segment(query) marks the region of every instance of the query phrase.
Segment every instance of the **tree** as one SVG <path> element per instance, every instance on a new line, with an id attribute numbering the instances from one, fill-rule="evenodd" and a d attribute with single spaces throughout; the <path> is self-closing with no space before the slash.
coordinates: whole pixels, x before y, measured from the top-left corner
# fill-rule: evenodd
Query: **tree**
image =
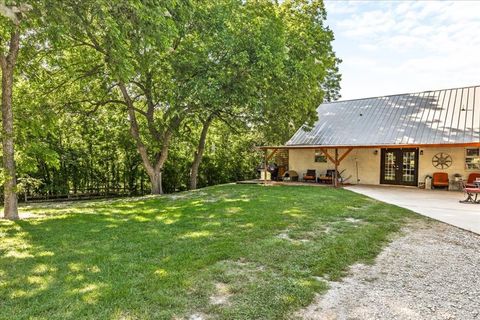
<path id="1" fill-rule="evenodd" d="M 198 139 L 195 143 L 190 171 L 189 184 L 191 189 L 196 189 L 199 167 L 204 151 L 208 130 L 213 122 L 221 121 L 233 128 L 240 128 L 244 123 L 254 121 L 265 102 L 267 89 L 270 85 L 268 81 L 280 69 L 284 54 L 284 46 L 280 20 L 275 12 L 275 4 L 270 1 L 252 1 L 244 2 L 233 0 L 224 0 L 197 4 L 191 18 L 188 41 L 183 41 L 172 56 L 173 77 L 178 89 L 176 103 L 185 103 L 192 106 L 190 118 L 186 122 L 187 126 L 201 126 Z M 188 132 L 195 131 L 188 128 Z"/>
<path id="2" fill-rule="evenodd" d="M 75 48 L 83 47 L 86 56 L 91 56 L 90 66 L 100 65 L 103 73 L 98 76 L 111 80 L 111 102 L 119 104 L 128 114 L 131 134 L 151 182 L 151 190 L 153 194 L 163 193 L 162 186 L 162 171 L 168 156 L 168 152 L 173 135 L 189 111 L 189 106 L 172 103 L 172 88 L 176 86 L 171 80 L 168 59 L 182 40 L 189 26 L 184 22 L 184 16 L 188 16 L 188 2 L 165 1 L 160 4 L 153 2 L 127 1 L 117 2 L 97 0 L 79 2 L 75 1 L 52 1 L 47 7 L 52 16 L 58 17 L 59 37 L 57 43 L 69 42 Z M 95 51 L 91 55 L 86 52 Z"/>
<path id="3" fill-rule="evenodd" d="M 326 12 L 322 1 L 288 0 L 279 4 L 268 1 L 249 1 L 241 3 L 229 1 L 219 2 L 206 8 L 207 12 L 197 11 L 196 24 L 200 29 L 192 40 L 193 54 L 179 70 L 204 70 L 187 77 L 188 84 L 181 86 L 190 99 L 201 105 L 200 112 L 195 123 L 201 127 L 190 171 L 190 189 L 196 189 L 198 171 L 204 151 L 208 131 L 213 120 L 222 120 L 235 130 L 247 127 L 264 133 L 266 143 L 284 143 L 298 127 L 305 123 L 312 124 L 316 119 L 316 108 L 321 102 L 337 99 L 339 88 L 338 59 L 332 49 L 333 33 L 325 26 Z M 229 7 L 228 14 L 223 14 L 225 7 Z"/>
<path id="4" fill-rule="evenodd" d="M 322 0 L 285 0 L 278 4 L 278 13 L 283 23 L 287 56 L 284 62 L 284 69 L 272 79 L 272 91 L 269 95 L 269 103 L 264 113 L 264 121 L 259 123 L 257 129 L 265 134 L 264 144 L 284 144 L 300 126 L 304 125 L 308 126 L 313 125 L 317 118 L 316 108 L 324 101 L 338 99 L 340 76 L 338 72 L 338 65 L 341 61 L 336 57 L 332 47 L 333 33 L 325 24 L 326 16 L 326 11 Z"/>
<path id="5" fill-rule="evenodd" d="M 20 47 L 20 25 L 25 16 L 26 12 L 30 11 L 32 7 L 26 4 L 12 5 L 6 5 L 4 0 L 0 4 L 0 14 L 8 21 L 2 25 L 9 40 L 0 39 L 0 65 L 2 73 L 2 131 L 4 190 L 4 218 L 9 219 L 18 219 L 17 198 L 17 192 L 14 138 L 14 121 L 12 101 L 15 67 Z"/>
<path id="6" fill-rule="evenodd" d="M 135 0 L 117 1 L 95 0 L 73 1 L 43 0 L 37 5 L 45 40 L 38 43 L 45 48 L 43 58 L 33 59 L 35 74 L 26 76 L 26 97 L 24 114 L 36 115 L 35 110 L 52 110 L 59 117 L 50 123 L 56 130 L 31 132 L 28 122 L 18 121 L 22 128 L 22 175 L 41 178 L 43 183 L 38 189 L 51 194 L 86 188 L 112 188 L 119 184 L 119 168 L 123 168 L 124 186 L 128 180 L 132 190 L 139 184 L 143 186 L 144 172 L 149 177 L 152 193 L 163 193 L 163 177 L 168 174 L 166 191 L 182 190 L 188 185 L 192 188 L 210 183 L 248 176 L 253 172 L 245 169 L 252 159 L 234 158 L 242 169 L 238 176 L 225 161 L 232 161 L 226 151 L 233 150 L 245 156 L 245 148 L 264 143 L 283 143 L 303 122 L 312 123 L 316 117 L 315 108 L 324 100 L 335 99 L 338 94 L 338 61 L 331 47 L 333 35 L 324 25 L 325 13 L 322 1 L 288 0 L 280 2 L 268 0 L 243 1 L 237 0 L 202 1 L 198 0 L 153 2 Z M 232 143 L 231 147 L 222 139 L 222 153 L 208 140 L 218 141 L 218 136 L 234 138 L 234 133 L 242 134 L 241 143 Z M 228 168 L 218 180 L 211 178 L 212 158 L 218 166 Z M 202 169 L 201 164 L 205 155 L 208 165 Z M 123 152 L 115 151 L 119 144 Z M 133 168 L 131 174 L 127 174 L 127 168 Z M 132 156 L 135 148 L 139 156 Z"/>

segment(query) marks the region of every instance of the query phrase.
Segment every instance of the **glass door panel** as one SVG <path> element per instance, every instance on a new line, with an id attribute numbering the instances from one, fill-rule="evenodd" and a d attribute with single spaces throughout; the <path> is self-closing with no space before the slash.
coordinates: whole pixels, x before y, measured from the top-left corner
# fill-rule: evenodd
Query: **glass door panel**
<path id="1" fill-rule="evenodd" d="M 387 181 L 395 182 L 396 180 L 396 170 L 397 166 L 396 164 L 397 160 L 396 153 L 391 151 L 387 151 L 384 155 L 384 159 L 385 163 L 384 168 L 384 180 Z"/>
<path id="2" fill-rule="evenodd" d="M 403 155 L 402 174 L 402 182 L 405 183 L 414 183 L 415 181 L 416 165 L 416 152 L 414 151 L 402 151 Z"/>

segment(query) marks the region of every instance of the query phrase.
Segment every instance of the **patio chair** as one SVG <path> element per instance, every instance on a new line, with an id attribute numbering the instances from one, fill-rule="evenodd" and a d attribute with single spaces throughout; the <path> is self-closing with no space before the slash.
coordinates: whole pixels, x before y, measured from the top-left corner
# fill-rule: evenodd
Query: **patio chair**
<path id="1" fill-rule="evenodd" d="M 466 187 L 471 188 L 475 188 L 477 187 L 477 183 L 476 185 L 475 182 L 477 179 L 480 179 L 480 173 L 470 173 L 467 180 L 466 185 Z"/>
<path id="2" fill-rule="evenodd" d="M 317 182 L 327 184 L 333 184 L 335 174 L 335 170 L 327 170 L 325 174 L 326 175 L 320 175 L 317 180 Z"/>
<path id="3" fill-rule="evenodd" d="M 446 187 L 447 191 L 449 186 L 449 181 L 448 174 L 444 172 L 437 172 L 433 174 L 432 186 L 433 188 L 442 187 Z"/>
<path id="4" fill-rule="evenodd" d="M 480 188 L 476 187 L 476 186 L 472 188 L 473 187 L 467 187 L 467 186 L 463 181 L 462 186 L 463 184 L 463 190 L 466 195 L 466 199 L 464 200 L 458 201 L 461 203 L 467 203 L 480 204 L 480 200 L 478 200 L 478 196 L 480 193 Z"/>
<path id="5" fill-rule="evenodd" d="M 316 180 L 316 171 L 312 169 L 308 169 L 306 173 L 303 176 L 303 180 L 306 181 L 311 181 L 315 182 Z"/>

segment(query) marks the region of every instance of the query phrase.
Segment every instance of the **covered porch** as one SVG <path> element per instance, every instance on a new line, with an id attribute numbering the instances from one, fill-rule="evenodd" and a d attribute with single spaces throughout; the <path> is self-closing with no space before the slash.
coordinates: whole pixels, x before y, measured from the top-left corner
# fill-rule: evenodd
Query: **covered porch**
<path id="1" fill-rule="evenodd" d="M 348 145 L 301 145 L 267 146 L 258 147 L 264 154 L 263 167 L 265 168 L 274 163 L 278 154 L 286 155 L 288 165 L 284 167 L 283 172 L 291 171 L 297 174 L 299 181 L 325 182 L 325 175 L 329 173 L 338 174 L 329 180 L 331 185 L 337 187 L 341 185 L 400 185 L 426 188 L 425 183 L 428 177 L 433 177 L 439 173 L 447 177 L 447 183 L 443 183 L 442 187 L 435 185 L 435 187 L 450 190 L 462 190 L 461 181 L 466 181 L 475 173 L 480 174 L 480 143 L 447 143 L 441 144 Z M 264 174 L 260 178 L 265 182 L 269 180 L 269 176 Z M 306 175 L 313 175 L 314 179 L 310 180 L 304 179 Z M 280 181 L 283 175 L 279 175 Z"/>

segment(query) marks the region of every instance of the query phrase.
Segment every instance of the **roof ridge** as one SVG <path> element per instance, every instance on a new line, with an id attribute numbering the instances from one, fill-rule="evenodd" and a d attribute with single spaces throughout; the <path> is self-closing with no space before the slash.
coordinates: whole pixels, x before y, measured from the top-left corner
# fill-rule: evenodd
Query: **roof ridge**
<path id="1" fill-rule="evenodd" d="M 385 98 L 395 96 L 407 95 L 411 95 L 425 93 L 435 92 L 439 91 L 454 90 L 470 88 L 480 87 L 480 83 L 479 85 L 464 86 L 462 87 L 446 88 L 420 91 L 403 93 L 396 94 L 392 94 L 381 96 L 373 96 L 369 97 L 359 98 L 344 100 L 339 100 L 328 102 L 324 102 L 321 104 L 329 104 L 347 102 L 363 100 L 378 98 Z"/>

